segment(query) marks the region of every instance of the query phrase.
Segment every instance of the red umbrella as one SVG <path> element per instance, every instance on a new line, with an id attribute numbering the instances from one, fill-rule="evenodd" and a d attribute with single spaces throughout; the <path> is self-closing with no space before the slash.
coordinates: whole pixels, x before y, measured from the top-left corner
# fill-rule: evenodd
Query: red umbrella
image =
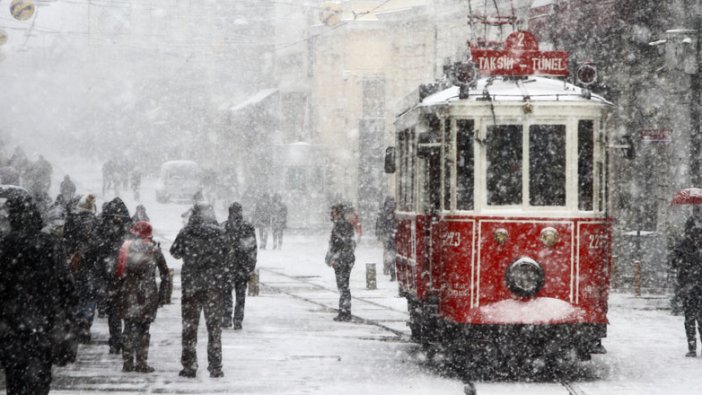
<path id="1" fill-rule="evenodd" d="M 671 204 L 680 205 L 702 205 L 702 188 L 685 188 L 677 191 L 673 197 Z"/>

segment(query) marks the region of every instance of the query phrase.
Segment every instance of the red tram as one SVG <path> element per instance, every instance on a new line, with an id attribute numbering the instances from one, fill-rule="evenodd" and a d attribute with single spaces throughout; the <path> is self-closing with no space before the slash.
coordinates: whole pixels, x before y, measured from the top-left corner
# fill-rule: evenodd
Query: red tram
<path id="1" fill-rule="evenodd" d="M 423 345 L 439 344 L 460 356 L 486 352 L 499 359 L 513 354 L 516 346 L 530 356 L 577 355 L 582 361 L 601 351 L 601 339 L 606 336 L 608 291 L 611 254 L 611 220 L 607 213 L 607 188 L 606 118 L 612 103 L 560 78 L 567 73 L 567 54 L 558 51 L 540 52 L 534 36 L 522 30 L 510 34 L 503 50 L 472 50 L 472 60 L 482 76 L 475 75 L 472 63 L 465 62 L 454 67 L 457 80 L 453 86 L 432 85 L 420 88 L 420 98 L 396 119 L 396 146 L 388 150 L 386 172 L 396 172 L 397 229 L 396 238 L 396 266 L 401 294 L 408 300 L 412 338 Z M 591 78 L 592 68 L 582 73 Z"/>

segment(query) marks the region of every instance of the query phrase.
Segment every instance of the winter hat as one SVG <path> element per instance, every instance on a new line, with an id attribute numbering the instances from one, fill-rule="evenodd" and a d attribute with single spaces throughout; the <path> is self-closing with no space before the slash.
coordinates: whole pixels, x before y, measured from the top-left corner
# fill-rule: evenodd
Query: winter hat
<path id="1" fill-rule="evenodd" d="M 92 194 L 87 194 L 82 196 L 78 202 L 77 207 L 80 210 L 93 212 L 93 214 L 96 210 L 96 199 L 94 195 Z"/>
<path id="2" fill-rule="evenodd" d="M 133 225 L 130 230 L 130 233 L 142 239 L 152 239 L 152 226 L 148 222 L 144 221 L 139 221 Z"/>

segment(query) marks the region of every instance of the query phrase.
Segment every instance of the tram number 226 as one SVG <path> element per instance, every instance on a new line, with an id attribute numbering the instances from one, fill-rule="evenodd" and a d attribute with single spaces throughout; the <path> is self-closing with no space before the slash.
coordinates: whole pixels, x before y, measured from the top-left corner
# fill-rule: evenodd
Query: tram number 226
<path id="1" fill-rule="evenodd" d="M 608 239 L 606 234 L 592 234 L 590 235 L 589 236 L 589 244 L 588 246 L 590 250 L 603 248 L 605 246 Z"/>

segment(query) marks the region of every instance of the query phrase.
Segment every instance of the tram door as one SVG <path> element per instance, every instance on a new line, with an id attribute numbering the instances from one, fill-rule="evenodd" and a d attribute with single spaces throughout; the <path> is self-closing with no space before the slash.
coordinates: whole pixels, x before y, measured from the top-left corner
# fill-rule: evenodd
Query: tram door
<path id="1" fill-rule="evenodd" d="M 419 134 L 417 153 L 418 161 L 417 165 L 418 185 L 418 221 L 421 217 L 422 225 L 422 259 L 421 278 L 424 285 L 428 289 L 430 280 L 429 275 L 434 256 L 433 249 L 439 247 L 432 244 L 435 239 L 433 233 L 437 231 L 438 217 L 440 208 L 441 190 L 441 146 L 438 119 L 432 117 L 429 121 L 429 130 Z"/>

